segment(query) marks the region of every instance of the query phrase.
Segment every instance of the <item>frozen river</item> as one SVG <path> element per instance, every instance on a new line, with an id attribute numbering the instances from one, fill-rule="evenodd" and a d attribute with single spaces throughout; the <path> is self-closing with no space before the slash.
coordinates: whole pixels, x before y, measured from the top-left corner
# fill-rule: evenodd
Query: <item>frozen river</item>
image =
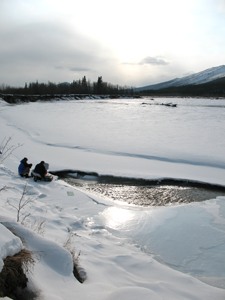
<path id="1" fill-rule="evenodd" d="M 1 117 L 0 124 L 3 131 L 14 135 L 13 140 L 24 144 L 17 151 L 9 165 L 16 172 L 16 164 L 24 156 L 29 157 L 29 161 L 35 164 L 42 160 L 48 161 L 51 171 L 69 170 L 74 171 L 95 172 L 101 176 L 110 176 L 153 180 L 172 179 L 215 184 L 225 186 L 225 100 L 205 99 L 157 98 L 153 100 L 148 98 L 128 100 L 73 100 L 67 101 L 41 102 L 17 105 L 9 105 L 1 102 L 0 111 Z M 186 204 L 182 200 L 179 205 L 170 205 L 159 207 L 142 207 L 121 201 L 123 196 L 131 193 L 130 189 L 117 193 L 116 199 L 107 199 L 112 195 L 98 195 L 91 188 L 85 191 L 99 207 L 99 212 L 93 211 L 85 220 L 87 226 L 104 230 L 117 237 L 127 239 L 146 253 L 162 263 L 182 272 L 190 274 L 212 285 L 225 288 L 225 265 L 224 261 L 225 245 L 225 198 L 222 192 L 196 202 Z M 169 102 L 176 103 L 177 107 L 161 105 Z M 185 198 L 184 189 L 178 188 L 178 192 Z M 157 196 L 160 202 L 160 192 Z M 1 132 L 1 138 L 5 136 Z"/>
<path id="2" fill-rule="evenodd" d="M 121 159 L 134 158 L 133 162 L 140 161 L 152 161 L 172 163 L 181 163 L 190 165 L 207 166 L 225 169 L 225 141 L 224 137 L 225 119 L 225 100 L 205 99 L 158 98 L 154 100 L 147 99 L 119 100 L 76 100 L 52 102 L 40 102 L 11 106 L 9 111 L 5 106 L 3 110 L 3 116 L 12 127 L 19 123 L 19 129 L 25 132 L 35 142 L 40 146 L 44 144 L 54 148 L 54 153 L 63 151 L 71 157 L 70 166 L 62 156 L 58 162 L 50 160 L 50 166 L 54 167 L 58 164 L 59 168 L 80 168 L 80 154 L 85 152 L 89 167 L 81 165 L 82 168 L 105 173 L 110 172 L 107 160 L 102 155 L 102 165 L 92 170 L 93 160 L 98 154 Z M 168 107 L 160 104 L 170 102 L 176 103 L 178 107 Z M 159 170 L 155 170 L 156 175 Z"/>

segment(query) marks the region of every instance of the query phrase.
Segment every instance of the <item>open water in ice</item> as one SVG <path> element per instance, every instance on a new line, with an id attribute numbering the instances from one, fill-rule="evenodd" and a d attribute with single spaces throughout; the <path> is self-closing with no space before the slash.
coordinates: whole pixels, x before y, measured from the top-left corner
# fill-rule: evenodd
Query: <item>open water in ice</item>
<path id="1" fill-rule="evenodd" d="M 71 176 L 62 177 L 62 179 L 71 185 L 75 186 L 90 193 L 102 196 L 111 200 L 116 201 L 125 202 L 132 205 L 143 206 L 162 206 L 174 204 L 188 203 L 209 200 L 221 196 L 225 196 L 225 187 L 198 183 L 196 182 L 172 180 L 170 179 L 158 181 L 135 179 L 124 178 L 108 176 L 80 176 L 76 174 L 77 177 Z"/>

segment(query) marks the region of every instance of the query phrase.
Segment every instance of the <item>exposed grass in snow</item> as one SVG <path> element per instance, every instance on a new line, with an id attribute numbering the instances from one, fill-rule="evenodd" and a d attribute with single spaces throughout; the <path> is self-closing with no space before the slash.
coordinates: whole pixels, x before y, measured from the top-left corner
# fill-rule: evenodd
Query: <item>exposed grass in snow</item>
<path id="1" fill-rule="evenodd" d="M 87 276 L 86 277 L 86 272 L 80 267 L 79 260 L 81 253 L 81 251 L 77 252 L 76 248 L 73 246 L 75 233 L 71 230 L 67 239 L 63 244 L 63 248 L 64 248 L 70 252 L 72 257 L 73 263 L 73 273 L 76 279 L 81 283 L 82 283 L 86 280 Z"/>
<path id="2" fill-rule="evenodd" d="M 27 286 L 28 281 L 27 274 L 31 272 L 34 264 L 35 264 L 34 253 L 26 249 L 22 249 L 21 251 L 13 256 L 7 256 L 4 260 L 4 265 L 1 273 L 0 274 L 0 297 L 5 297 L 5 296 L 9 297 L 13 299 L 23 299 L 22 294 L 23 296 L 23 291 Z"/>
<path id="3" fill-rule="evenodd" d="M 31 221 L 30 219 L 26 219 L 22 224 L 24 226 L 30 229 L 38 234 L 42 236 L 44 236 L 45 232 L 45 224 L 46 226 L 45 220 L 40 219 Z"/>

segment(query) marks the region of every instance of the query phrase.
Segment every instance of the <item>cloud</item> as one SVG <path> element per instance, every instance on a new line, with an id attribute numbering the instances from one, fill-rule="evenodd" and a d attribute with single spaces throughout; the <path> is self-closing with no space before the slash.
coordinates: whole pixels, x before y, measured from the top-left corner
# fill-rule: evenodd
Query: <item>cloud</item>
<path id="1" fill-rule="evenodd" d="M 119 11 L 115 4 L 112 9 L 116 13 L 109 15 L 99 10 L 95 2 L 90 0 L 82 1 L 67 0 L 63 1 L 43 0 L 0 0 L 0 64 L 1 68 L 0 77 L 0 83 L 15 85 L 24 85 L 24 82 L 39 81 L 69 82 L 84 75 L 92 81 L 98 76 L 103 76 L 104 81 L 121 84 L 133 85 L 160 82 L 164 76 L 168 80 L 179 76 L 191 70 L 200 71 L 204 69 L 224 63 L 224 22 L 225 0 L 191 0 L 184 3 L 178 0 L 167 1 L 161 0 L 157 2 L 141 0 L 142 5 L 138 6 L 132 3 L 129 7 L 130 11 L 126 14 L 128 1 L 115 0 L 122 5 Z M 96 0 L 106 13 L 108 7 L 103 0 Z M 153 27 L 154 29 L 151 33 L 151 39 L 146 38 Z M 117 14 L 117 21 L 115 22 L 115 14 Z M 149 19 L 149 10 L 152 15 Z M 85 10 L 85 22 L 83 15 Z M 177 68 L 178 63 L 181 67 Z M 87 9 L 90 5 L 91 9 Z"/>
<path id="2" fill-rule="evenodd" d="M 3 45 L 0 50 L 0 57 L 4 57 L 4 61 L 10 62 L 17 61 L 27 61 L 48 63 L 57 62 L 75 61 L 84 62 L 92 60 L 94 57 L 93 53 L 98 53 L 100 45 L 82 36 L 75 32 L 72 32 L 59 24 L 43 23 L 35 23 L 28 26 L 22 25 L 16 28 L 7 28 L 0 34 L 0 38 Z M 89 50 L 91 47 L 92 51 Z"/>
<path id="3" fill-rule="evenodd" d="M 218 8 L 221 12 L 225 13 L 225 0 L 216 0 L 216 3 Z"/>
<path id="4" fill-rule="evenodd" d="M 165 60 L 161 58 L 157 57 L 152 57 L 148 56 L 146 57 L 139 62 L 139 65 L 149 64 L 152 65 L 168 65 L 168 62 Z"/>
<path id="5" fill-rule="evenodd" d="M 76 31 L 76 28 L 71 28 L 64 23 L 47 21 L 30 23 L 28 27 L 26 24 L 17 24 L 17 26 L 13 26 L 9 24 L 5 24 L 4 30 L 0 30 L 0 38 L 1 42 L 0 53 L 0 63 L 1 67 L 0 84 L 4 83 L 16 85 L 23 85 L 25 81 L 33 81 L 37 79 L 40 81 L 61 81 L 62 78 L 68 81 L 74 79 L 73 76 L 83 76 L 83 72 L 88 72 L 84 74 L 91 77 L 95 75 L 95 71 L 105 67 L 109 61 L 114 61 L 113 53 L 107 49 L 99 42 Z"/>
<path id="6" fill-rule="evenodd" d="M 87 68 L 77 67 L 73 67 L 68 69 L 71 71 L 76 72 L 93 72 L 94 70 Z"/>
<path id="7" fill-rule="evenodd" d="M 141 61 L 137 62 L 125 62 L 122 64 L 131 65 L 143 65 L 147 64 L 155 66 L 153 65 L 167 65 L 170 63 L 164 59 L 160 57 L 152 57 L 148 56 L 144 58 Z"/>
<path id="8" fill-rule="evenodd" d="M 68 70 L 72 72 L 95 72 L 94 70 L 90 68 L 80 67 L 68 67 L 57 65 L 59 66 L 54 66 L 55 69 L 60 70 Z"/>

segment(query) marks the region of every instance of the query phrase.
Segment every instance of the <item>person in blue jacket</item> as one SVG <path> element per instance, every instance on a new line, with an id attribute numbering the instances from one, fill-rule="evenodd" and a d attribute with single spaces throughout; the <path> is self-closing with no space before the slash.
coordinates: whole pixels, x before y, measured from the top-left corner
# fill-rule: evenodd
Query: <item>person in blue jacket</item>
<path id="1" fill-rule="evenodd" d="M 30 170 L 32 166 L 32 164 L 28 164 L 27 161 L 28 163 L 28 158 L 24 157 L 20 162 L 20 164 L 18 168 L 18 172 L 21 177 L 26 177 L 26 178 L 30 177 L 29 174 Z"/>

